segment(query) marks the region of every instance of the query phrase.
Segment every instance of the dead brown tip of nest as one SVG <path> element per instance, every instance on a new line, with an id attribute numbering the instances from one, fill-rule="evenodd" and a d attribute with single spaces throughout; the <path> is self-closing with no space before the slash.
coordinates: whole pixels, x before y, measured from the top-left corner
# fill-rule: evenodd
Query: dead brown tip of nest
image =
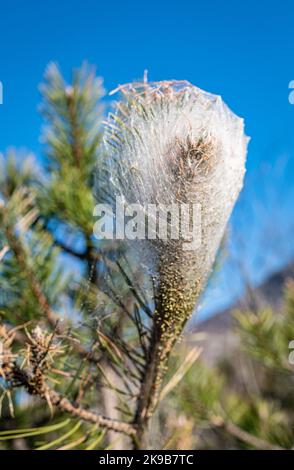
<path id="1" fill-rule="evenodd" d="M 168 153 L 171 165 L 172 171 L 174 175 L 181 179 L 190 180 L 198 176 L 207 176 L 211 171 L 215 162 L 216 150 L 216 142 L 211 136 L 205 136 L 195 139 L 188 135 L 185 139 L 176 137 L 170 147 Z"/>

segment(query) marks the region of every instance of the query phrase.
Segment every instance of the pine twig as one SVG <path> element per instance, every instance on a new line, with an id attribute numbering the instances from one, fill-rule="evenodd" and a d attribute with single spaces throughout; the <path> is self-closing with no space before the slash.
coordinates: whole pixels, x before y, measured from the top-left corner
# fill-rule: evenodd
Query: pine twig
<path id="1" fill-rule="evenodd" d="M 260 438 L 249 433 L 233 423 L 234 422 L 223 420 L 221 417 L 217 416 L 210 419 L 215 426 L 224 428 L 227 432 L 236 438 L 244 442 L 257 449 L 270 450 L 286 450 L 279 446 L 270 443 Z"/>
<path id="2" fill-rule="evenodd" d="M 61 411 L 69 413 L 73 416 L 77 417 L 84 421 L 96 424 L 103 428 L 125 434 L 132 437 L 136 432 L 135 426 L 129 423 L 112 419 L 96 412 L 88 410 L 80 406 L 76 406 L 68 399 L 56 391 L 49 387 L 46 381 L 48 371 L 55 360 L 55 356 L 61 352 L 61 348 L 57 345 L 53 344 L 53 333 L 49 335 L 45 333 L 38 327 L 34 330 L 31 335 L 27 333 L 29 341 L 26 363 L 29 364 L 27 368 L 19 366 L 17 359 L 10 349 L 14 338 L 9 338 L 6 328 L 2 327 L 1 332 L 1 337 L 5 340 L 0 371 L 1 376 L 9 386 L 8 390 L 20 387 L 24 387 L 29 394 L 34 396 L 38 396 L 47 402 L 52 411 L 53 406 L 58 407 Z"/>

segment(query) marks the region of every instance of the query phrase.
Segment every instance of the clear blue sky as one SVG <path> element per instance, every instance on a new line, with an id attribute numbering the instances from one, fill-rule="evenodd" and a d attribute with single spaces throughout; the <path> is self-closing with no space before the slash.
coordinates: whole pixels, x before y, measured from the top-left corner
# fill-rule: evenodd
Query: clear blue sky
<path id="1" fill-rule="evenodd" d="M 96 65 L 98 74 L 104 77 L 106 89 L 111 90 L 116 85 L 142 76 L 144 69 L 148 69 L 150 81 L 173 78 L 186 79 L 206 90 L 221 95 L 234 111 L 245 118 L 247 134 L 252 137 L 248 159 L 248 185 L 252 174 L 264 164 L 274 164 L 282 155 L 288 158 L 287 174 L 282 183 L 271 178 L 271 172 L 266 173 L 270 183 L 279 192 L 283 191 L 287 200 L 286 217 L 291 218 L 292 203 L 289 199 L 291 179 L 294 167 L 294 106 L 288 103 L 288 84 L 294 77 L 294 2 L 289 0 L 272 1 L 250 0 L 245 2 L 181 0 L 176 2 L 164 0 L 140 2 L 136 1 L 52 0 L 46 2 L 38 0 L 0 0 L 0 79 L 4 88 L 4 103 L 0 108 L 0 151 L 4 151 L 8 146 L 26 147 L 41 155 L 39 139 L 41 121 L 37 113 L 39 98 L 37 87 L 42 78 L 46 64 L 50 61 L 57 61 L 66 75 L 84 60 Z M 259 178 L 253 178 L 256 193 L 261 195 Z"/>

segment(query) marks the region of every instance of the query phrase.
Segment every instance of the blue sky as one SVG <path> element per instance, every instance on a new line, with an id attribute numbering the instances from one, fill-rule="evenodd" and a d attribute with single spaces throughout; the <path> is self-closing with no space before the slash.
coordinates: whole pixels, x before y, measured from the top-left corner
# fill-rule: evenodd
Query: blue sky
<path id="1" fill-rule="evenodd" d="M 140 2 L 136 1 L 52 0 L 45 2 L 34 0 L 0 0 L 0 77 L 4 90 L 4 104 L 0 106 L 0 151 L 4 151 L 8 146 L 25 147 L 40 155 L 42 150 L 39 140 L 41 121 L 37 112 L 39 100 L 38 87 L 48 62 L 57 60 L 66 76 L 84 60 L 96 65 L 98 74 L 104 77 L 106 90 L 111 90 L 118 84 L 142 77 L 144 69 L 148 69 L 150 81 L 173 78 L 185 79 L 208 91 L 219 94 L 236 113 L 245 118 L 247 134 L 251 136 L 248 160 L 248 191 L 254 191 L 256 200 L 260 202 L 265 198 L 264 186 L 271 188 L 283 199 L 283 218 L 291 221 L 293 204 L 291 191 L 294 151 L 294 106 L 288 102 L 289 82 L 294 79 L 294 3 L 290 1 L 247 1 L 242 3 L 234 1 L 156 1 Z M 275 169 L 281 160 L 287 161 L 286 169 L 280 179 Z M 249 219 L 248 210 L 240 211 L 241 216 Z M 251 224 L 257 224 L 253 217 Z"/>

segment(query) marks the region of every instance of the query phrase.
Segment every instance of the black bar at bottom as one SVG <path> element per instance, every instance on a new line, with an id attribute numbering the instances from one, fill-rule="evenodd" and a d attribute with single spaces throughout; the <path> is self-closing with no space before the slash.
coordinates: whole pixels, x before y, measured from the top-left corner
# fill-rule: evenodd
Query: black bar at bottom
<path id="1" fill-rule="evenodd" d="M 102 468 L 106 466 L 119 466 L 120 468 L 127 469 L 145 468 L 149 466 L 167 466 L 171 467 L 175 465 L 194 467 L 213 464 L 217 467 L 224 465 L 244 465 L 252 463 L 260 463 L 272 467 L 287 465 L 292 463 L 293 469 L 294 457 L 293 451 L 221 451 L 173 451 L 168 451 L 2 451 L 0 457 L 1 468 L 5 468 L 4 465 L 18 463 L 23 464 L 27 462 L 35 464 L 62 464 L 71 465 L 69 464 L 81 465 L 85 468 L 99 465 Z"/>

